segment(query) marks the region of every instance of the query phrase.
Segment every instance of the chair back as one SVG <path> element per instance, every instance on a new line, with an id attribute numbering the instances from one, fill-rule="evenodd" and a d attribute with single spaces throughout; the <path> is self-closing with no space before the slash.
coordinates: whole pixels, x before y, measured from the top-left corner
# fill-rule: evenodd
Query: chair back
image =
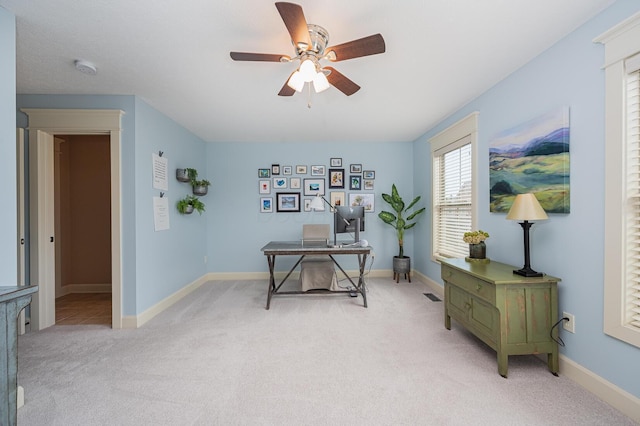
<path id="1" fill-rule="evenodd" d="M 307 242 L 321 242 L 328 243 L 330 236 L 330 224 L 303 224 L 303 233 L 302 238 L 303 244 Z"/>

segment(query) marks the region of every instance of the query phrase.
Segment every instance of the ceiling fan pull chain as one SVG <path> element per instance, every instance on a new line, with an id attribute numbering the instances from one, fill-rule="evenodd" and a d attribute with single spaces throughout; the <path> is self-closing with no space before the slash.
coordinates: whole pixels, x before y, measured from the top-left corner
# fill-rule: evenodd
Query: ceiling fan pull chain
<path id="1" fill-rule="evenodd" d="M 309 83 L 307 84 L 308 88 L 308 103 L 307 105 L 308 109 L 311 109 L 311 83 Z"/>

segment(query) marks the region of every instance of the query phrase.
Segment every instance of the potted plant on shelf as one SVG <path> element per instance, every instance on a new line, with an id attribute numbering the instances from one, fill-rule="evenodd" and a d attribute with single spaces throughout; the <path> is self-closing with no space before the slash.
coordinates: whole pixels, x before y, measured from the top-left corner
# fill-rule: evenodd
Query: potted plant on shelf
<path id="1" fill-rule="evenodd" d="M 465 259 L 468 261 L 486 261 L 486 245 L 484 241 L 489 238 L 489 234 L 487 232 L 480 230 L 475 231 L 467 232 L 463 233 L 463 241 L 469 245 L 469 256 Z"/>
<path id="2" fill-rule="evenodd" d="M 178 201 L 176 205 L 178 211 L 182 214 L 191 214 L 195 209 L 200 214 L 205 211 L 205 206 L 203 202 L 199 198 L 192 195 L 188 195 Z"/>
<path id="3" fill-rule="evenodd" d="M 181 169 L 179 168 L 177 169 L 176 170 L 176 179 L 181 182 L 189 182 L 193 180 L 197 179 L 197 170 L 192 168 L 185 168 Z"/>
<path id="4" fill-rule="evenodd" d="M 396 231 L 399 248 L 398 256 L 394 256 L 393 263 L 394 278 L 399 281 L 400 274 L 404 274 L 410 280 L 410 275 L 411 265 L 409 256 L 404 256 L 404 235 L 405 231 L 414 227 L 417 223 L 417 217 L 427 209 L 423 207 L 411 213 L 408 211 L 415 206 L 421 198 L 421 196 L 416 196 L 410 204 L 406 206 L 395 185 L 393 183 L 391 195 L 382 193 L 383 200 L 389 204 L 396 213 L 385 211 L 380 212 L 378 216 L 383 222 L 393 227 Z M 404 219 L 404 214 L 410 214 Z"/>
<path id="5" fill-rule="evenodd" d="M 193 194 L 196 195 L 206 195 L 208 191 L 208 186 L 212 185 L 211 184 L 208 180 L 204 179 L 200 180 L 195 180 L 195 179 L 191 181 Z"/>

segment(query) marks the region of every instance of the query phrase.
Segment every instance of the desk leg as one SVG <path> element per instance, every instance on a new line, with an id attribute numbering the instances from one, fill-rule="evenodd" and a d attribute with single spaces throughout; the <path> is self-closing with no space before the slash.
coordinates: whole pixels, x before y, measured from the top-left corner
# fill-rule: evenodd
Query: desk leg
<path id="1" fill-rule="evenodd" d="M 269 268 L 269 273 L 270 275 L 268 287 L 268 294 L 266 306 L 266 310 L 269 310 L 270 306 L 270 302 L 272 297 L 272 295 L 275 290 L 275 280 L 274 276 L 275 262 L 275 255 L 267 255 L 267 259 Z"/>
<path id="2" fill-rule="evenodd" d="M 367 303 L 366 288 L 364 277 L 366 262 L 367 255 L 363 254 L 360 260 L 360 255 L 358 255 L 360 261 L 358 286 L 360 289 L 363 299 L 364 307 L 366 308 L 368 307 Z"/>

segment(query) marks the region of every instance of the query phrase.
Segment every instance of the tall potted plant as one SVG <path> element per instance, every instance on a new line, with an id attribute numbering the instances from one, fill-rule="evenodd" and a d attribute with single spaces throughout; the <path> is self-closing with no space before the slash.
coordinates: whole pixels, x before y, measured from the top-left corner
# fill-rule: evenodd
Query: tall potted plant
<path id="1" fill-rule="evenodd" d="M 383 193 L 382 196 L 383 200 L 389 204 L 395 212 L 383 211 L 378 214 L 378 217 L 385 223 L 393 227 L 396 231 L 398 241 L 399 251 L 398 256 L 394 256 L 393 262 L 394 278 L 399 279 L 400 274 L 404 274 L 410 278 L 409 274 L 411 269 L 410 256 L 404 256 L 404 235 L 405 231 L 414 227 L 417 223 L 417 217 L 427 209 L 423 207 L 410 213 L 409 210 L 415 206 L 421 198 L 421 196 L 416 196 L 410 204 L 406 206 L 394 183 L 392 187 L 391 195 Z M 406 218 L 402 217 L 407 214 Z"/>

